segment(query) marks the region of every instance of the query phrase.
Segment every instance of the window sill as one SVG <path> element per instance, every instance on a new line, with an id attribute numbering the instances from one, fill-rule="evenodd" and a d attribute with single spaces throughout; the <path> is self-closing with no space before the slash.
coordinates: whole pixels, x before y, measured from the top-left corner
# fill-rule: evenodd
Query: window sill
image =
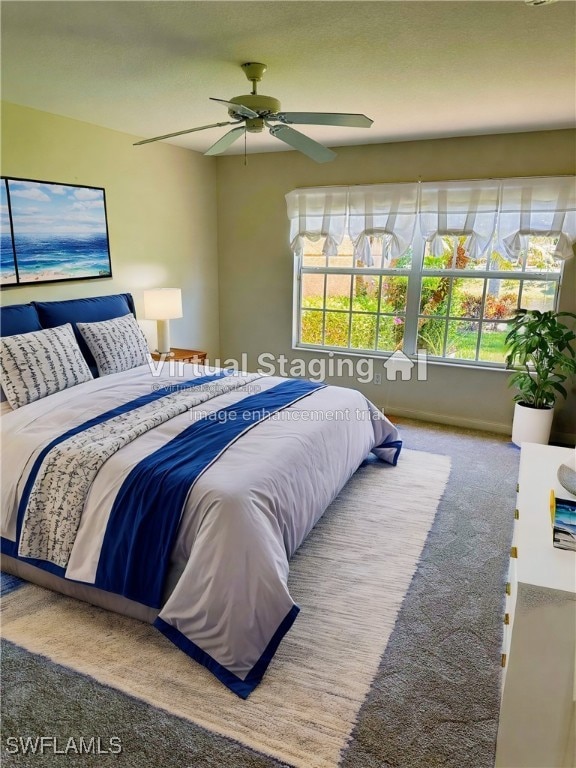
<path id="1" fill-rule="evenodd" d="M 314 353 L 323 356 L 327 355 L 349 357 L 370 358 L 376 360 L 389 360 L 393 358 L 395 363 L 399 369 L 404 365 L 410 365 L 410 367 L 418 361 L 417 356 L 400 353 L 404 357 L 398 357 L 398 353 L 375 353 L 368 351 L 357 350 L 359 351 L 340 348 L 321 347 L 292 344 L 292 349 L 299 352 Z M 428 356 L 426 360 L 426 365 L 453 368 L 462 368 L 477 371 L 490 371 L 511 374 L 512 370 L 506 368 L 504 363 L 444 359 Z"/>

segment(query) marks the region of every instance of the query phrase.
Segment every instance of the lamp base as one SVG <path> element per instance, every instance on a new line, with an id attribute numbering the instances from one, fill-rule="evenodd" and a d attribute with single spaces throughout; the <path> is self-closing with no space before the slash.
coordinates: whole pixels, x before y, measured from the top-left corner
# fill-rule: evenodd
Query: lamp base
<path id="1" fill-rule="evenodd" d="M 157 320 L 157 350 L 159 354 L 170 354 L 170 329 L 168 320 Z"/>

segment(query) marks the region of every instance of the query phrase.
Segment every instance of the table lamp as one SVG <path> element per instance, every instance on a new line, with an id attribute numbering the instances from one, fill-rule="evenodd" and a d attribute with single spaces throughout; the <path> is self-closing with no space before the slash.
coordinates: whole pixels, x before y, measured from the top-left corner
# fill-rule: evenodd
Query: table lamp
<path id="1" fill-rule="evenodd" d="M 157 320 L 157 351 L 161 354 L 166 354 L 170 352 L 170 335 L 169 320 L 183 317 L 182 308 L 181 290 L 176 288 L 167 288 L 163 289 L 152 289 L 144 291 L 144 319 Z"/>

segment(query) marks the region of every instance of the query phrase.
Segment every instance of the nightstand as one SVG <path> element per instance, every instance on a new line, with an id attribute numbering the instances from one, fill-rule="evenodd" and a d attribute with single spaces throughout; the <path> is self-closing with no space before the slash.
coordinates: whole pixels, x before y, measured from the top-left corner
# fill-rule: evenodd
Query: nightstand
<path id="1" fill-rule="evenodd" d="M 193 363 L 203 365 L 205 361 L 207 353 L 203 351 L 179 348 L 172 348 L 169 354 L 165 356 L 165 360 L 168 362 L 172 361 L 186 363 Z M 153 359 L 157 361 L 161 359 L 161 355 L 157 352 L 153 352 L 151 355 Z"/>

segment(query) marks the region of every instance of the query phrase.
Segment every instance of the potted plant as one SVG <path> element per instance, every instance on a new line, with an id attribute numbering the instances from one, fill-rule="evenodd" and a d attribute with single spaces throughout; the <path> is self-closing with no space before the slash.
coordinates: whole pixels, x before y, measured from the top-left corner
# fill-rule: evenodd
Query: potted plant
<path id="1" fill-rule="evenodd" d="M 506 337 L 506 367 L 516 371 L 507 384 L 520 390 L 514 399 L 516 401 L 513 425 L 512 440 L 517 446 L 524 442 L 548 443 L 553 418 L 555 401 L 559 396 L 567 398 L 567 391 L 563 385 L 567 378 L 576 372 L 576 355 L 573 344 L 576 334 L 560 318 L 576 318 L 574 313 L 518 309 Z"/>

